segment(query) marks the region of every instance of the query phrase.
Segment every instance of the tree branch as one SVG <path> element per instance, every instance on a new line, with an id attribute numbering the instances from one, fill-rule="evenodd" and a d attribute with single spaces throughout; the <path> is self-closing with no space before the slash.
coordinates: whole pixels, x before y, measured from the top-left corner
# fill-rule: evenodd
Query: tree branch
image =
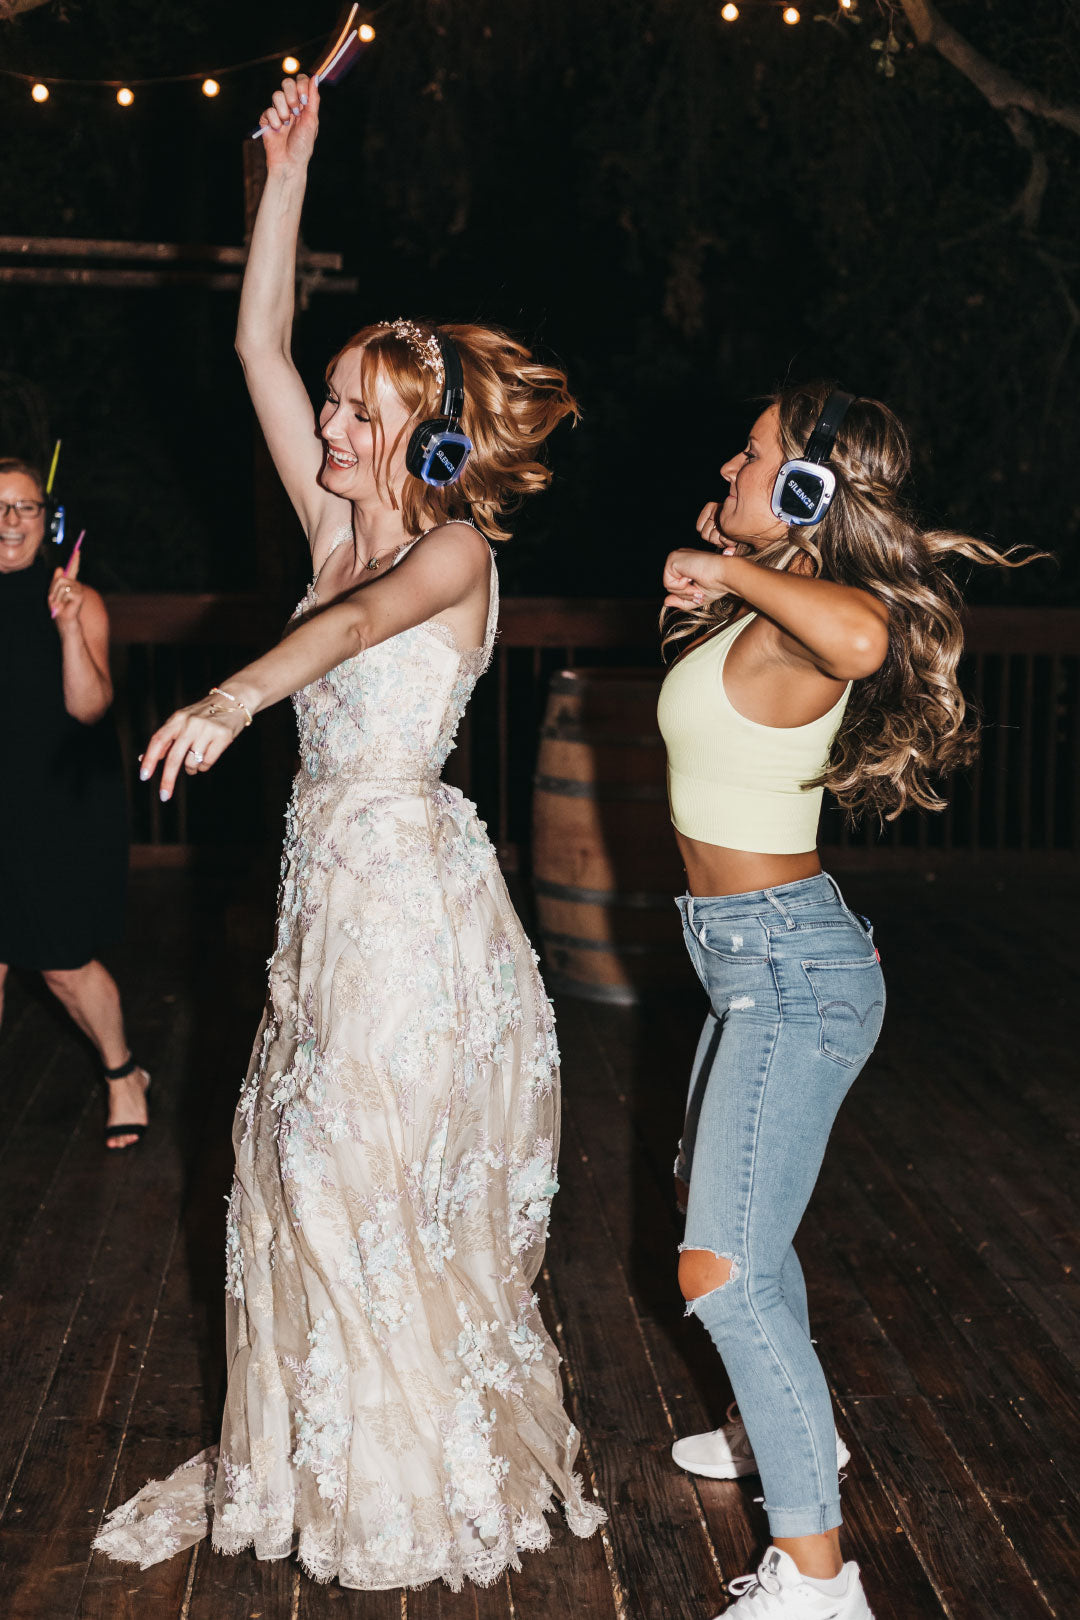
<path id="1" fill-rule="evenodd" d="M 918 43 L 933 48 L 974 84 L 994 109 L 1004 114 L 1017 111 L 1056 123 L 1080 136 L 1080 107 L 1055 102 L 1041 92 L 1023 83 L 985 57 L 952 26 L 943 19 L 932 0 L 897 0 Z"/>
<path id="2" fill-rule="evenodd" d="M 1049 181 L 1049 164 L 1035 139 L 1028 116 L 1015 106 L 1006 111 L 1005 120 L 1017 144 L 1030 155 L 1031 165 L 1027 181 L 1009 211 L 1010 216 L 1019 215 L 1026 229 L 1032 233 L 1036 230 L 1043 201 Z"/>
<path id="3" fill-rule="evenodd" d="M 9 21 L 19 14 L 39 7 L 50 2 L 50 0 L 0 0 L 0 22 Z"/>

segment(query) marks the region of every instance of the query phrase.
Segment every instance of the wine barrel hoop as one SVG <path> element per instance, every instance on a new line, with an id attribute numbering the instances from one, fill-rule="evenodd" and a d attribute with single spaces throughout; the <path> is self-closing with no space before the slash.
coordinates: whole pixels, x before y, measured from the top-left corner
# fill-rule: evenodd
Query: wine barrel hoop
<path id="1" fill-rule="evenodd" d="M 555 740 L 640 749 L 663 749 L 663 741 L 659 734 L 629 733 L 578 725 L 566 722 L 557 726 L 542 726 L 540 735 L 543 740 Z"/>
<path id="2" fill-rule="evenodd" d="M 653 784 L 635 784 L 599 783 L 537 774 L 533 784 L 541 791 L 571 797 L 590 798 L 606 800 L 644 800 L 667 804 L 666 786 Z"/>
<path id="3" fill-rule="evenodd" d="M 595 951 L 612 951 L 613 947 L 609 940 L 587 938 L 550 932 L 545 935 L 545 943 L 550 947 L 559 947 Z M 671 942 L 620 942 L 617 948 L 620 955 L 636 955 L 645 956 L 657 951 L 677 950 L 681 953 L 683 948 L 679 939 Z"/>
<path id="4" fill-rule="evenodd" d="M 672 907 L 674 897 L 666 892 L 636 891 L 618 891 L 607 889 L 596 889 L 557 883 L 537 878 L 533 882 L 534 893 L 539 896 L 572 901 L 603 907 L 616 905 L 629 908 L 667 909 Z"/>

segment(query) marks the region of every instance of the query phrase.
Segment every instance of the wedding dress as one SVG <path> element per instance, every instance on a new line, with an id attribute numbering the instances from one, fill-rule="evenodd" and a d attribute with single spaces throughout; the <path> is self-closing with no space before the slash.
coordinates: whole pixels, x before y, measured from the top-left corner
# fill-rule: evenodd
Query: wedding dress
<path id="1" fill-rule="evenodd" d="M 218 1551 L 298 1558 L 312 1577 L 362 1589 L 493 1581 L 526 1550 L 547 1546 L 553 1493 L 575 1534 L 590 1535 L 605 1516 L 573 1471 L 579 1437 L 563 1407 L 556 1351 L 540 1318 L 533 1282 L 541 1263 L 556 1175 L 559 1126 L 558 1057 L 551 1006 L 474 805 L 439 778 L 475 682 L 491 660 L 499 607 L 494 559 L 484 646 L 463 651 L 446 625 L 425 622 L 349 660 L 296 695 L 301 762 L 287 816 L 277 930 L 266 1009 L 235 1115 L 236 1168 L 227 1221 L 228 1388 L 220 1443 L 111 1513 L 94 1545 L 115 1558 L 148 1566 L 210 1534 Z M 314 585 L 297 614 L 318 610 Z"/>

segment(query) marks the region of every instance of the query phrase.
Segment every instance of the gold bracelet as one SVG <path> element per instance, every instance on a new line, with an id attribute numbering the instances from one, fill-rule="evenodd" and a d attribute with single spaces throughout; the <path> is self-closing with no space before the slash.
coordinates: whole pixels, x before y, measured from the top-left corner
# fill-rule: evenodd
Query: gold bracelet
<path id="1" fill-rule="evenodd" d="M 251 726 L 253 717 L 250 711 L 244 703 L 232 694 L 215 686 L 210 689 L 210 695 L 220 696 L 232 703 L 243 712 L 245 719 L 245 729 Z"/>

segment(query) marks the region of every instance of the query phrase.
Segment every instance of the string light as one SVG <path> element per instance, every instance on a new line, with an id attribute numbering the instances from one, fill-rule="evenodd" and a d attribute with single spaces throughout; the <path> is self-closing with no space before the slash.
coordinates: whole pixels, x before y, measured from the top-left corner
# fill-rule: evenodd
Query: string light
<path id="1" fill-rule="evenodd" d="M 788 6 L 783 12 L 783 21 L 789 25 L 795 25 L 799 23 L 801 19 L 801 15 L 797 8 L 793 6 Z"/>
<path id="2" fill-rule="evenodd" d="M 205 90 L 206 84 L 214 84 L 219 92 L 225 75 L 232 75 L 273 62 L 279 62 L 284 72 L 292 74 L 300 70 L 300 60 L 292 55 L 281 58 L 276 51 L 213 69 L 213 75 L 208 77 L 205 70 L 197 72 L 158 75 L 132 79 L 120 86 L 116 79 L 51 76 L 47 83 L 28 73 L 0 66 L 0 80 L 11 79 L 26 85 L 34 101 L 43 102 L 50 98 L 52 87 L 95 88 L 113 90 L 121 106 L 132 106 L 136 89 L 179 84 L 198 84 L 206 95 L 212 96 L 218 92 Z M 356 31 L 363 44 L 370 44 L 375 38 L 375 28 L 369 23 L 364 23 Z M 322 35 L 306 40 L 300 48 L 305 52 L 316 49 L 325 42 Z"/>
<path id="3" fill-rule="evenodd" d="M 209 98 L 215 98 L 220 92 L 220 85 L 218 81 L 212 77 L 208 77 L 203 82 L 201 87 L 203 95 Z"/>
<path id="4" fill-rule="evenodd" d="M 728 3 L 723 6 L 721 12 L 721 16 L 724 21 L 733 22 L 737 20 L 739 16 L 739 11 L 738 6 L 732 3 Z"/>

